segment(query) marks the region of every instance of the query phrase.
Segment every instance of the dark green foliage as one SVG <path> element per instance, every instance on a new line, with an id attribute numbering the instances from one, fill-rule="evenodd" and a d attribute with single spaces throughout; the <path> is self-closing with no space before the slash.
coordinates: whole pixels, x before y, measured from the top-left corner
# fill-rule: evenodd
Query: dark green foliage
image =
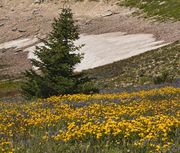
<path id="1" fill-rule="evenodd" d="M 173 80 L 173 76 L 172 76 L 167 72 L 163 72 L 163 73 L 159 75 L 154 77 L 153 80 L 154 84 L 161 84 L 167 82 L 172 82 Z"/>
<path id="2" fill-rule="evenodd" d="M 79 46 L 75 46 L 74 41 L 79 40 L 78 26 L 76 26 L 73 19 L 73 15 L 70 9 L 63 9 L 61 14 L 60 14 L 59 18 L 55 19 L 52 25 L 53 29 L 48 38 L 47 41 L 43 40 L 45 46 L 41 47 L 37 47 L 35 54 L 38 58 L 38 60 L 34 59 L 31 60 L 33 66 L 39 69 L 36 71 L 32 69 L 25 72 L 25 77 L 26 75 L 27 80 L 23 86 L 22 90 L 25 96 L 29 98 L 37 97 L 40 98 L 45 98 L 53 95 L 68 94 L 81 93 L 95 91 L 94 88 L 88 89 L 84 88 L 85 84 L 91 80 L 82 73 L 74 73 L 74 66 L 79 63 L 80 63 L 83 56 L 82 54 L 78 54 L 77 52 L 83 45 Z"/>

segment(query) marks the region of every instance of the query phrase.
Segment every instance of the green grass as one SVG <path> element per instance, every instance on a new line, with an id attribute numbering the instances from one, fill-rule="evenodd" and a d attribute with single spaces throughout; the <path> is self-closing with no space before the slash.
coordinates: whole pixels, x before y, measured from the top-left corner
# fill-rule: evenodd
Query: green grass
<path id="1" fill-rule="evenodd" d="M 0 102 L 0 131 L 1 135 L 0 140 L 0 152 L 10 152 L 13 148 L 15 153 L 151 153 L 149 152 L 158 153 L 178 153 L 180 131 L 180 125 L 178 113 L 179 99 L 180 88 L 168 88 L 157 89 L 146 91 L 142 91 L 134 93 L 111 94 L 87 95 L 80 94 L 78 95 L 67 95 L 63 97 L 52 97 L 48 99 L 39 100 L 25 103 L 21 101 L 13 102 Z M 99 133 L 103 134 L 99 137 L 96 137 Z M 64 136 L 67 136 L 66 141 Z M 168 148 L 164 147 L 165 144 Z M 157 150 L 157 145 L 159 149 Z"/>
<path id="2" fill-rule="evenodd" d="M 120 4 L 126 6 L 131 7 L 135 7 L 140 9 L 144 11 L 148 16 L 153 17 L 164 20 L 165 19 L 167 19 L 180 20 L 180 0 L 124 0 L 120 2 Z"/>
<path id="3" fill-rule="evenodd" d="M 38 140 L 32 144 L 34 146 L 30 147 L 27 147 L 19 149 L 15 148 L 16 152 L 14 153 L 131 153 L 149 153 L 149 151 L 146 147 L 142 148 L 135 148 L 134 146 L 127 143 L 127 146 L 125 147 L 113 146 L 114 145 L 109 146 L 105 144 L 100 143 L 98 144 L 93 144 L 93 145 L 86 143 L 68 143 L 64 144 L 51 142 L 44 142 L 40 143 Z M 133 151 L 133 152 L 130 151 L 134 150 Z"/>
<path id="4" fill-rule="evenodd" d="M 93 69 L 87 71 L 90 76 L 96 78 L 95 82 L 100 88 L 101 89 L 117 89 L 122 87 L 135 86 L 149 84 L 154 84 L 154 79 L 159 76 L 161 76 L 164 72 L 168 73 L 168 77 L 172 79 L 173 80 L 180 78 L 180 53 L 179 55 L 180 49 L 180 41 L 178 41 L 174 43 L 164 47 L 151 51 L 149 51 L 139 55 L 123 60 L 110 64 Z"/>
<path id="5" fill-rule="evenodd" d="M 7 81 L 3 82 L 0 82 L 0 98 L 5 97 L 9 97 L 14 96 L 20 94 L 20 87 L 22 83 L 19 81 Z"/>
<path id="6" fill-rule="evenodd" d="M 2 74 L 2 71 L 5 71 L 3 70 L 9 66 L 2 64 L 3 63 L 1 57 L 0 59 L 0 80 L 2 80 L 9 77 L 10 76 Z"/>

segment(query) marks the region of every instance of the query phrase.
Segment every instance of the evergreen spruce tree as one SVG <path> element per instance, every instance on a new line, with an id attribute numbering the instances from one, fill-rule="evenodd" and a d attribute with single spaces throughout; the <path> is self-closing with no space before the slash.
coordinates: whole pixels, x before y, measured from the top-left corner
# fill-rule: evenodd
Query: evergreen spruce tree
<path id="1" fill-rule="evenodd" d="M 43 41 L 45 46 L 41 47 L 37 47 L 35 53 L 38 59 L 31 59 L 32 66 L 37 68 L 38 70 L 36 71 L 32 69 L 25 72 L 26 81 L 22 87 L 22 91 L 24 95 L 28 98 L 46 98 L 55 95 L 67 94 L 82 93 L 87 93 L 92 92 L 97 90 L 90 85 L 87 86 L 91 80 L 82 73 L 74 73 L 74 66 L 82 61 L 83 55 L 76 52 L 83 46 L 76 46 L 73 42 L 79 39 L 78 26 L 74 24 L 73 15 L 70 8 L 66 9 L 64 8 L 59 16 L 59 18 L 55 19 L 52 25 L 53 30 L 49 35 L 48 39 Z"/>

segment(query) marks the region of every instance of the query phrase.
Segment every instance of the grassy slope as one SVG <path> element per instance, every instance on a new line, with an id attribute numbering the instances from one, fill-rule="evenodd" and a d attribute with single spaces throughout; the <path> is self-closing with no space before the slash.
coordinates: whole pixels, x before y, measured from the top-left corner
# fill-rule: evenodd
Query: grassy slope
<path id="1" fill-rule="evenodd" d="M 163 73 L 163 72 L 167 72 L 169 73 L 169 77 L 173 77 L 175 79 L 180 77 L 180 68 L 179 70 L 180 64 L 180 42 L 178 41 L 174 43 L 165 47 L 144 53 L 133 57 L 110 64 L 103 66 L 90 70 L 87 71 L 90 75 L 97 78 L 96 82 L 101 89 L 108 88 L 115 88 L 124 87 L 132 85 L 136 86 L 137 85 L 152 84 L 153 82 L 153 77 L 154 77 Z"/>
<path id="2" fill-rule="evenodd" d="M 2 71 L 9 66 L 2 64 L 1 63 L 3 63 L 1 58 L 0 57 L 0 80 L 4 80 L 2 79 L 7 78 L 9 77 L 4 75 L 3 76 Z"/>
<path id="3" fill-rule="evenodd" d="M 5 97 L 14 96 L 20 94 L 20 90 L 21 82 L 15 81 L 8 81 L 6 82 L 0 82 L 0 98 Z"/>
<path id="4" fill-rule="evenodd" d="M 144 11 L 147 15 L 151 17 L 154 16 L 160 19 L 167 19 L 180 20 L 180 0 L 122 0 L 124 1 L 120 4 L 131 7 L 136 7 Z"/>
<path id="5" fill-rule="evenodd" d="M 131 93 L 111 94 L 103 94 L 85 95 L 81 94 L 77 95 L 66 95 L 62 97 L 53 97 L 46 99 L 33 102 L 24 103 L 20 101 L 16 103 L 12 102 L 0 102 L 0 129 L 0 152 L 31 153 L 151 153 L 178 153 L 180 130 L 179 111 L 178 107 L 180 106 L 179 99 L 180 88 L 171 88 L 167 88 L 155 89 L 147 91 L 143 91 Z"/>
<path id="6" fill-rule="evenodd" d="M 98 79 L 96 82 L 101 89 L 108 88 L 112 89 L 113 88 L 117 88 L 127 86 L 135 85 L 152 84 L 154 77 L 168 71 L 170 79 L 172 77 L 175 79 L 180 77 L 180 73 L 179 69 L 180 65 L 180 60 L 179 62 L 180 56 L 179 54 L 180 50 L 180 42 L 178 41 L 168 46 L 152 51 L 124 60 L 111 64 L 93 69 L 94 70 L 88 70 L 88 73 L 92 76 Z M 180 19 L 180 0 L 128 0 L 124 0 L 119 3 L 122 5 L 130 7 L 135 7 L 139 8 L 144 11 L 147 15 L 147 17 L 154 17 L 158 19 L 163 20 L 172 19 L 176 21 Z"/>
<path id="7" fill-rule="evenodd" d="M 179 43 L 180 42 L 176 42 L 176 43 L 160 49 L 152 51 L 124 60 L 111 64 L 90 70 L 87 72 L 92 76 L 98 77 L 96 82 L 101 89 L 108 88 L 118 88 L 123 86 L 136 85 L 151 84 L 153 79 L 152 77 L 166 71 L 176 78 L 179 78 L 180 74 L 179 69 L 180 64 L 178 60 L 179 55 L 178 54 L 180 50 Z M 169 19 L 180 20 L 180 0 L 158 0 L 160 1 L 154 0 L 122 0 L 121 4 L 126 6 L 135 7 L 139 8 L 146 12 L 148 16 L 158 17 L 158 19 Z M 18 94 L 19 94 L 20 83 L 14 82 L 5 82 L 0 84 L 0 97 L 8 96 L 12 96 Z M 0 80 L 5 77 L 0 75 Z M 0 69 L 5 66 L 0 65 Z"/>
<path id="8" fill-rule="evenodd" d="M 135 86 L 137 86 L 147 84 L 153 84 L 153 78 L 163 73 L 163 72 L 167 72 L 169 73 L 169 77 L 173 77 L 175 79 L 180 78 L 180 68 L 179 70 L 180 64 L 180 53 L 179 55 L 180 49 L 180 42 L 178 41 L 174 43 L 165 47 L 151 51 L 123 60 L 110 64 L 93 69 L 87 71 L 90 76 L 95 77 L 96 77 L 96 81 L 95 82 L 101 90 L 102 89 L 118 89 L 122 87 Z M 21 82 L 2 82 L 4 83 L 0 83 L 0 97 L 13 96 L 19 94 Z"/>

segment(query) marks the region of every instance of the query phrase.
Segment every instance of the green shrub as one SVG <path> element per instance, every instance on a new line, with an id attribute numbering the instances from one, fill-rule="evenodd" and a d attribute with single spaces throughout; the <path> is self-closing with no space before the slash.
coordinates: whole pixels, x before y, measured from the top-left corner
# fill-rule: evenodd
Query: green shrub
<path id="1" fill-rule="evenodd" d="M 153 80 L 154 84 L 161 84 L 167 82 L 172 82 L 173 80 L 173 76 L 172 76 L 167 72 L 163 72 L 163 73 L 154 77 Z"/>

